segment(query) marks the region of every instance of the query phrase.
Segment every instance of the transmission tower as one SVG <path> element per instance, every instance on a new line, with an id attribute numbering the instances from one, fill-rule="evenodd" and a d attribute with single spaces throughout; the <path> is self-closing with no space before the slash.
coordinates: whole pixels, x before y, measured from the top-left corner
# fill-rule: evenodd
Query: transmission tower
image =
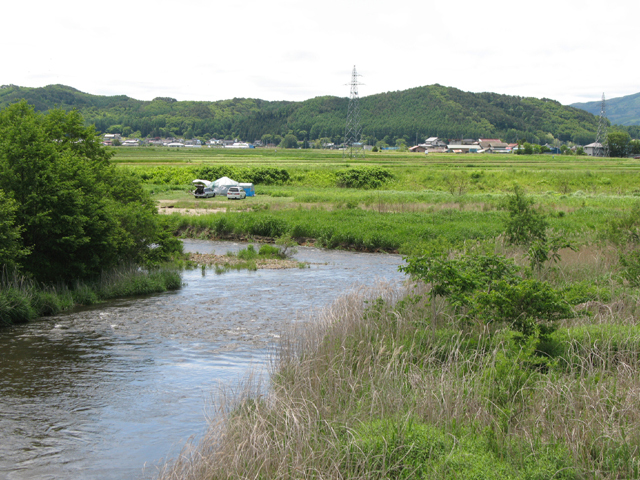
<path id="1" fill-rule="evenodd" d="M 597 134 L 595 142 L 596 143 L 595 147 L 593 151 L 593 156 L 603 157 L 607 157 L 609 155 L 609 151 L 607 137 L 607 121 L 605 107 L 605 97 L 604 92 L 602 96 L 601 110 L 599 118 L 599 122 Z"/>
<path id="2" fill-rule="evenodd" d="M 361 139 L 362 128 L 360 122 L 360 116 L 358 92 L 358 85 L 362 85 L 358 81 L 358 75 L 354 64 L 350 86 L 350 96 L 345 131 L 343 157 L 355 158 L 360 157 L 364 158 L 365 155 L 364 146 Z"/>

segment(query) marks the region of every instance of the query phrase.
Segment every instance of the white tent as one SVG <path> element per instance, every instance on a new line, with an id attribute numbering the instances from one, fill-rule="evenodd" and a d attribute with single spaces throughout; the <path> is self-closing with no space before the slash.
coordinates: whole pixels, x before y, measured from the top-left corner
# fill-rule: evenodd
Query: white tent
<path id="1" fill-rule="evenodd" d="M 214 192 L 215 190 L 216 195 L 226 195 L 228 190 L 232 186 L 238 186 L 240 183 L 227 177 L 223 177 L 218 179 L 213 182 Z"/>
<path id="2" fill-rule="evenodd" d="M 203 180 L 197 179 L 192 182 L 195 185 L 201 184 L 205 186 L 206 187 L 211 187 L 213 184 L 213 182 L 207 180 Z"/>

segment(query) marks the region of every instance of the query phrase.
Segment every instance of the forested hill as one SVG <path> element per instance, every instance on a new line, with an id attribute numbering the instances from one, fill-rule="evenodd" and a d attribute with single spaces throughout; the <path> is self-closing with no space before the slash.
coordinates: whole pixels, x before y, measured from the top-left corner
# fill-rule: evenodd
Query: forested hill
<path id="1" fill-rule="evenodd" d="M 151 101 L 139 101 L 126 96 L 101 96 L 84 93 L 68 86 L 53 85 L 41 88 L 6 86 L 0 87 L 0 109 L 23 98 L 41 112 L 57 106 L 64 109 L 77 108 L 88 124 L 95 124 L 98 131 L 138 137 L 232 138 L 253 141 L 267 134 L 276 135 L 295 134 L 300 140 L 326 138 L 340 143 L 344 131 L 349 99 L 328 96 L 318 97 L 301 102 L 271 101 L 242 98 L 214 102 L 194 101 L 177 101 L 171 98 L 156 98 Z M 537 143 L 546 143 L 556 139 L 586 144 L 594 140 L 597 129 L 597 117 L 580 109 L 561 105 L 558 101 L 487 93 L 472 93 L 438 85 L 433 85 L 373 95 L 359 99 L 364 139 L 369 143 L 380 140 L 393 145 L 396 139 L 403 138 L 410 144 L 432 135 L 447 138 L 500 138 L 510 143 L 522 139 Z"/>
<path id="2" fill-rule="evenodd" d="M 640 93 L 611 99 L 605 99 L 605 107 L 607 118 L 614 124 L 629 126 L 640 126 Z M 582 109 L 595 115 L 600 115 L 602 101 L 592 101 L 594 102 L 577 103 L 570 105 L 576 108 Z"/>

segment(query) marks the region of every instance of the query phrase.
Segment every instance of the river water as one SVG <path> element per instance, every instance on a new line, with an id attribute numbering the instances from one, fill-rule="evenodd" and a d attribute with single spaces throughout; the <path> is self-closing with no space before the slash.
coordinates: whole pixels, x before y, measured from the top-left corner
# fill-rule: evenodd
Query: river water
<path id="1" fill-rule="evenodd" d="M 162 459 L 175 456 L 190 437 L 201 435 L 206 428 L 205 412 L 218 386 L 235 384 L 251 371 L 266 371 L 269 349 L 291 322 L 308 321 L 311 314 L 357 286 L 370 285 L 382 280 L 394 283 L 404 280 L 397 268 L 402 261 L 398 255 L 369 254 L 301 248 L 294 258 L 311 263 L 310 269 L 231 271 L 217 276 L 213 269 L 184 271 L 182 290 L 138 298 L 117 300 L 11 328 L 0 329 L 0 479 L 152 479 Z M 185 241 L 185 251 L 217 254 L 238 250 L 246 245 L 225 242 Z"/>

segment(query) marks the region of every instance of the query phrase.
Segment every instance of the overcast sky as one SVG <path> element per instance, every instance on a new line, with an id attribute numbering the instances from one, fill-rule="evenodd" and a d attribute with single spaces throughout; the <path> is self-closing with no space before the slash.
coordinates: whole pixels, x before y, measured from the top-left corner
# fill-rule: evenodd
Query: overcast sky
<path id="1" fill-rule="evenodd" d="M 542 0 L 535 2 L 480 1 L 338 0 L 309 1 L 275 0 L 216 1 L 114 0 L 108 2 L 24 0 L 3 4 L 0 37 L 3 52 L 0 83 L 30 87 L 63 84 L 97 95 L 125 95 L 145 101 L 164 95 L 181 100 L 222 100 L 236 97 L 299 101 L 323 95 L 348 97 L 351 72 L 355 65 L 360 76 L 359 97 L 438 83 L 466 91 L 553 98 L 564 104 L 613 98 L 640 92 L 640 63 L 637 56 L 640 1 Z"/>

